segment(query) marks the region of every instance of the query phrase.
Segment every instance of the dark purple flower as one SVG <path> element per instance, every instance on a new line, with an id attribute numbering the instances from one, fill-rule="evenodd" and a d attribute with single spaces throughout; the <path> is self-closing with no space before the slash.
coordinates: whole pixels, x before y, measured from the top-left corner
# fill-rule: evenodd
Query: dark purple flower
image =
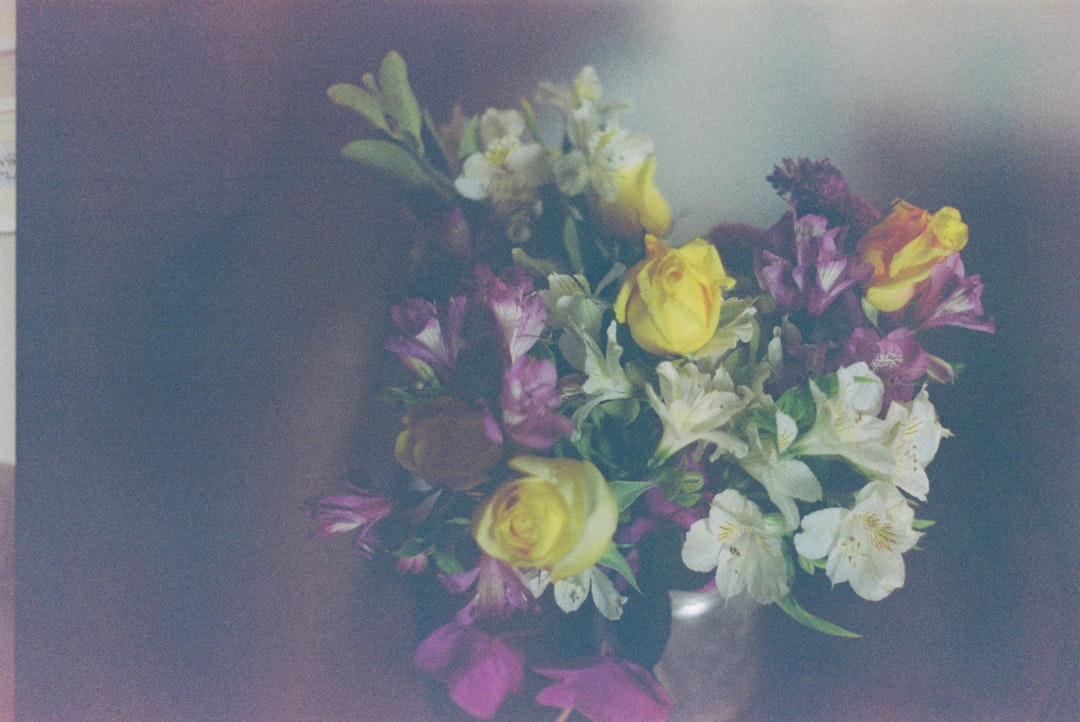
<path id="1" fill-rule="evenodd" d="M 782 312 L 791 313 L 805 307 L 811 316 L 818 317 L 843 293 L 872 274 L 873 267 L 856 256 L 842 253 L 838 246 L 843 240 L 845 228 L 828 228 L 826 218 L 815 215 L 805 215 L 797 219 L 789 212 L 767 232 L 762 247 L 755 253 L 754 268 L 759 285 L 773 297 Z"/>
<path id="2" fill-rule="evenodd" d="M 536 669 L 540 674 L 560 681 L 538 692 L 535 700 L 540 704 L 564 709 L 573 708 L 593 722 L 661 722 L 667 719 L 674 704 L 660 685 L 647 671 L 628 661 L 614 657 L 606 656 L 592 661 L 591 665 L 573 669 Z"/>
<path id="3" fill-rule="evenodd" d="M 981 299 L 983 285 L 979 275 L 965 276 L 963 263 L 958 252 L 947 257 L 931 271 L 930 275 L 916 294 L 915 301 L 911 310 L 912 325 L 916 328 L 927 328 L 935 326 L 956 326 L 991 333 L 995 331 L 994 319 L 984 317 Z M 899 313 L 889 315 L 894 318 L 905 314 Z"/>
<path id="4" fill-rule="evenodd" d="M 480 301 L 491 311 L 502 339 L 504 353 L 507 359 L 507 366 L 511 365 L 529 351 L 540 337 L 546 326 L 546 307 L 542 297 L 534 291 L 532 282 L 525 269 L 515 266 L 509 268 L 504 274 L 507 280 L 496 277 L 486 265 L 477 269 L 476 276 Z"/>
<path id="5" fill-rule="evenodd" d="M 356 531 L 355 546 L 367 557 L 372 556 L 375 539 L 372 529 L 373 525 L 390 514 L 394 508 L 394 503 L 383 497 L 372 495 L 365 492 L 359 495 L 328 495 L 316 501 L 310 515 L 320 524 L 313 535 L 318 540 L 335 534 Z"/>
<path id="6" fill-rule="evenodd" d="M 907 328 L 896 329 L 882 339 L 872 327 L 861 327 L 853 331 L 841 349 L 839 365 L 843 367 L 864 360 L 884 384 L 884 396 L 880 413 L 884 417 L 891 401 L 907 402 L 914 398 L 915 384 L 927 370 L 930 360 L 929 355 L 916 341 L 914 332 Z"/>
<path id="7" fill-rule="evenodd" d="M 434 303 L 423 299 L 410 298 L 392 307 L 391 312 L 392 318 L 402 335 L 390 339 L 385 346 L 387 350 L 401 354 L 405 359 L 419 361 L 428 366 L 445 381 L 452 379 L 456 365 L 459 341 L 464 320 L 467 301 L 466 296 L 459 296 L 450 299 L 445 316 L 441 321 Z"/>
<path id="8" fill-rule="evenodd" d="M 687 507 L 667 499 L 660 487 L 652 487 L 643 494 L 648 511 L 655 516 L 667 518 L 685 531 L 689 529 L 694 522 L 706 517 L 708 513 L 706 508 L 698 505 Z"/>
<path id="9" fill-rule="evenodd" d="M 555 364 L 551 360 L 520 356 L 505 373 L 503 389 L 500 397 L 503 430 L 517 443 L 532 449 L 549 449 L 558 437 L 570 434 L 574 427 L 570 419 L 556 412 L 561 402 L 560 393 L 557 386 L 557 372 Z"/>
<path id="10" fill-rule="evenodd" d="M 448 689 L 451 698 L 459 707 L 476 718 L 491 719 L 507 696 L 521 689 L 524 673 L 524 653 L 504 643 L 500 638 L 492 636 L 470 625 L 461 624 L 456 620 L 438 628 L 421 643 L 413 658 L 418 669 L 439 679 Z"/>
<path id="11" fill-rule="evenodd" d="M 783 159 L 783 167 L 775 166 L 772 174 L 766 178 L 781 197 L 788 201 L 797 215 L 815 214 L 825 217 L 831 226 L 848 226 L 854 235 L 861 235 L 881 217 L 879 211 L 868 201 L 852 193 L 840 172 L 826 159 L 814 161 L 804 158 L 794 159 Z"/>

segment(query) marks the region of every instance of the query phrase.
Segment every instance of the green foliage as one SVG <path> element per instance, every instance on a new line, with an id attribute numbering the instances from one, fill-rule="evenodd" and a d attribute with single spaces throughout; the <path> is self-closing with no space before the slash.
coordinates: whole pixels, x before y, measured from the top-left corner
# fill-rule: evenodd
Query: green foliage
<path id="1" fill-rule="evenodd" d="M 637 591 L 641 591 L 637 584 L 634 574 L 629 564 L 623 555 L 619 551 L 614 543 L 611 543 L 604 555 L 597 564 L 610 568 L 625 578 Z"/>
<path id="2" fill-rule="evenodd" d="M 364 164 L 389 175 L 398 180 L 410 185 L 421 187 L 429 185 L 430 180 L 428 175 L 413 155 L 403 147 L 392 142 L 375 139 L 363 139 L 349 142 L 342 150 L 342 154 L 347 158 Z"/>
<path id="3" fill-rule="evenodd" d="M 423 145 L 421 137 L 422 116 L 418 102 L 409 84 L 405 60 L 395 51 L 391 51 L 382 61 L 379 71 L 379 86 L 383 108 L 386 112 L 397 124 L 397 137 L 409 141 L 419 153 L 423 154 Z"/>
<path id="4" fill-rule="evenodd" d="M 652 481 L 610 481 L 609 486 L 615 497 L 620 512 L 626 510 L 642 493 L 657 485 Z"/>
<path id="5" fill-rule="evenodd" d="M 860 638 L 861 635 L 844 629 L 832 623 L 819 618 L 805 610 L 795 600 L 790 594 L 776 601 L 777 606 L 787 614 L 801 624 L 817 631 L 830 635 L 849 638 Z"/>

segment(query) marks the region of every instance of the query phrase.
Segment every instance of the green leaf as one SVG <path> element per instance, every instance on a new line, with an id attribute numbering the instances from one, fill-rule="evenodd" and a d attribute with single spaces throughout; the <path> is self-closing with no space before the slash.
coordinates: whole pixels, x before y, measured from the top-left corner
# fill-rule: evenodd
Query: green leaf
<path id="1" fill-rule="evenodd" d="M 650 481 L 610 481 L 608 485 L 615 496 L 618 506 L 620 512 L 628 508 L 639 496 L 650 488 L 657 485 Z"/>
<path id="2" fill-rule="evenodd" d="M 379 71 L 379 84 L 382 97 L 382 103 L 386 111 L 397 123 L 400 130 L 410 136 L 415 143 L 415 147 L 422 153 L 423 149 L 421 134 L 422 116 L 418 102 L 409 84 L 405 60 L 395 51 L 391 51 L 382 61 Z"/>
<path id="3" fill-rule="evenodd" d="M 546 259 L 538 259 L 531 256 L 523 249 L 519 247 L 514 247 L 511 252 L 514 263 L 527 269 L 545 279 L 552 274 L 559 273 L 560 269 L 557 264 Z"/>
<path id="4" fill-rule="evenodd" d="M 911 525 L 913 529 L 919 530 L 928 528 L 934 525 L 936 522 L 932 520 L 920 519 L 914 519 Z"/>
<path id="5" fill-rule="evenodd" d="M 813 575 L 817 568 L 813 561 L 801 555 L 797 555 L 797 560 L 800 568 L 808 574 Z"/>
<path id="6" fill-rule="evenodd" d="M 530 103 L 525 99 L 521 97 L 520 102 L 522 106 L 527 129 L 535 142 L 542 144 L 542 139 L 533 109 Z"/>
<path id="7" fill-rule="evenodd" d="M 808 612 L 799 605 L 789 593 L 788 595 L 776 601 L 777 606 L 798 622 L 810 628 L 823 633 L 846 638 L 861 638 L 861 635 L 844 629 L 832 623 L 821 619 Z"/>
<path id="8" fill-rule="evenodd" d="M 480 117 L 477 115 L 473 115 L 466 124 L 462 134 L 461 142 L 458 151 L 458 161 L 462 160 L 475 153 L 479 152 L 479 139 L 478 130 Z"/>
<path id="9" fill-rule="evenodd" d="M 637 584 L 632 570 L 629 564 L 625 558 L 618 550 L 613 541 L 604 555 L 597 563 L 607 567 L 615 571 L 624 577 L 637 591 L 641 591 Z"/>
<path id="10" fill-rule="evenodd" d="M 584 265 L 576 223 L 573 217 L 568 215 L 564 224 L 563 233 L 563 242 L 568 255 L 569 262 L 574 273 L 583 273 Z"/>
<path id="11" fill-rule="evenodd" d="M 458 574 L 465 569 L 455 556 L 435 549 L 431 555 L 439 571 L 445 574 Z"/>
<path id="12" fill-rule="evenodd" d="M 347 83 L 340 83 L 331 86 L 327 91 L 328 98 L 335 103 L 351 109 L 363 116 L 374 128 L 392 134 L 385 117 L 385 111 L 378 96 L 366 89 Z"/>
<path id="13" fill-rule="evenodd" d="M 795 387 L 786 391 L 776 402 L 777 409 L 793 419 L 802 429 L 804 417 L 815 411 L 815 406 L 812 393 L 808 387 Z M 773 424 L 773 431 L 775 434 L 775 418 Z"/>
<path id="14" fill-rule="evenodd" d="M 347 158 L 364 164 L 381 171 L 385 172 L 406 183 L 418 186 L 428 186 L 430 179 L 415 158 L 404 148 L 391 142 L 374 139 L 363 139 L 351 142 L 342 149 L 342 154 Z"/>

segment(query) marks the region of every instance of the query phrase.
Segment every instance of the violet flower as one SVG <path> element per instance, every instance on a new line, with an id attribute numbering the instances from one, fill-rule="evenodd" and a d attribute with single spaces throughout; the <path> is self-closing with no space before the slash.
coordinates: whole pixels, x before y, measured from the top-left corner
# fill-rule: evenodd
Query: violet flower
<path id="1" fill-rule="evenodd" d="M 557 368 L 551 360 L 520 356 L 505 373 L 503 389 L 500 398 L 503 428 L 515 442 L 532 449 L 549 449 L 558 437 L 571 434 L 574 427 L 570 419 L 556 412 L 561 402 L 560 393 L 557 387 Z"/>
<path id="2" fill-rule="evenodd" d="M 365 492 L 360 495 L 328 495 L 316 501 L 310 515 L 320 524 L 312 536 L 317 539 L 323 539 L 335 534 L 356 531 L 355 545 L 365 557 L 370 558 L 373 553 L 376 539 L 372 529 L 373 525 L 390 514 L 394 508 L 394 503 L 383 497 L 372 495 Z"/>
<path id="3" fill-rule="evenodd" d="M 387 341 L 386 349 L 427 365 L 444 381 L 452 380 L 455 369 L 460 337 L 464 320 L 467 300 L 465 296 L 458 296 L 450 299 L 444 318 L 440 319 L 434 304 L 424 299 L 410 298 L 392 307 L 391 316 L 402 334 Z M 420 375 L 425 375 L 414 366 Z"/>
<path id="4" fill-rule="evenodd" d="M 440 581 L 450 594 L 463 594 L 475 585 L 474 597 L 458 614 L 458 621 L 463 624 L 469 624 L 478 616 L 504 616 L 515 610 L 525 610 L 534 597 L 527 581 L 519 570 L 495 558 L 485 554 L 473 569 L 449 575 L 440 575 Z"/>
<path id="5" fill-rule="evenodd" d="M 533 284 L 525 269 L 515 266 L 507 270 L 505 281 L 494 275 L 487 266 L 479 266 L 476 272 L 480 302 L 492 312 L 503 342 L 503 348 L 508 367 L 527 353 L 540 337 L 546 326 L 546 308 L 543 298 L 533 290 Z"/>
<path id="6" fill-rule="evenodd" d="M 825 217 L 831 226 L 848 226 L 854 235 L 861 235 L 879 219 L 880 213 L 869 201 L 851 192 L 844 178 L 828 159 L 814 161 L 804 158 L 794 160 L 787 158 L 782 161 L 783 167 L 775 166 L 772 174 L 766 178 L 781 197 L 788 201 L 797 215 L 815 214 Z"/>
<path id="7" fill-rule="evenodd" d="M 907 402 L 914 398 L 915 384 L 927 370 L 930 360 L 929 355 L 916 341 L 914 332 L 907 328 L 898 328 L 883 338 L 871 327 L 861 327 L 854 330 L 841 348 L 839 363 L 842 368 L 863 360 L 885 386 L 880 416 L 884 417 L 892 401 Z"/>
<path id="8" fill-rule="evenodd" d="M 918 293 L 910 311 L 913 321 L 910 325 L 920 329 L 938 326 L 956 326 L 973 330 L 994 333 L 995 325 L 994 319 L 985 317 L 981 301 L 983 286 L 980 275 L 965 276 L 963 264 L 959 253 L 952 253 L 935 267 Z M 903 313 L 889 314 L 889 318 L 902 317 Z"/>
<path id="9" fill-rule="evenodd" d="M 642 668 L 626 660 L 606 655 L 593 661 L 591 665 L 574 669 L 535 669 L 540 674 L 560 681 L 539 691 L 535 699 L 540 704 L 564 709 L 573 708 L 593 722 L 660 722 L 667 719 L 673 707 L 673 702 L 656 680 Z"/>
<path id="10" fill-rule="evenodd" d="M 811 317 L 819 317 L 831 303 L 851 287 L 873 275 L 873 266 L 854 255 L 844 254 L 837 246 L 843 242 L 845 228 L 829 228 L 825 216 L 805 215 L 796 219 L 789 212 L 768 232 L 764 242 L 769 247 L 760 249 L 755 253 L 755 274 L 761 287 L 772 295 L 781 311 L 789 314 L 805 306 Z"/>
<path id="11" fill-rule="evenodd" d="M 520 690 L 524 676 L 524 653 L 505 644 L 499 637 L 494 637 L 474 627 L 455 620 L 438 628 L 421 643 L 414 655 L 414 662 L 418 669 L 435 677 L 446 686 L 454 703 L 471 715 L 483 719 L 491 719 L 507 696 Z"/>

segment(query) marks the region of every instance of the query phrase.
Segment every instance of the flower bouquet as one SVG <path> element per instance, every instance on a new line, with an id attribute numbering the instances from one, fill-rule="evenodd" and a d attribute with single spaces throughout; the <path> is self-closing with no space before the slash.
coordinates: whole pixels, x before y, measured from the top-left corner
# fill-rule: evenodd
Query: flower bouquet
<path id="1" fill-rule="evenodd" d="M 330 99 L 360 114 L 374 134 L 344 146 L 343 153 L 400 185 L 423 232 L 411 257 L 410 293 L 391 308 L 395 331 L 386 346 L 408 371 L 390 391 L 403 407 L 394 453 L 403 473 L 391 483 L 322 498 L 312 506 L 319 537 L 351 531 L 362 554 L 391 553 L 400 572 L 431 580 L 451 603 L 415 651 L 416 667 L 445 685 L 453 702 L 474 717 L 492 718 L 509 697 L 526 692 L 539 704 L 595 720 L 665 720 L 675 703 L 650 669 L 658 655 L 640 651 L 619 621 L 635 609 L 661 609 L 652 627 L 666 626 L 662 606 L 645 603 L 670 589 L 714 589 L 725 599 L 744 594 L 826 634 L 856 636 L 804 610 L 794 598 L 803 576 L 821 573 L 869 601 L 881 600 L 905 583 L 904 558 L 932 522 L 915 517 L 929 490 L 926 468 L 946 436 L 929 397 L 928 384 L 956 381 L 955 366 L 922 348 L 925 329 L 952 325 L 992 333 L 993 321 L 982 316 L 980 277 L 966 275 L 960 256 L 969 230 L 951 206 L 931 213 L 899 200 L 884 214 L 853 192 L 829 161 L 786 160 L 766 179 L 787 204 L 779 220 L 768 230 L 721 224 L 704 238 L 674 239 L 671 210 L 654 181 L 656 158 L 652 139 L 618 124 L 622 104 L 605 102 L 596 70 L 586 66 L 567 88 L 541 82 L 532 101 L 468 118 L 458 109 L 439 127 L 412 94 L 403 59 L 393 52 L 359 85 L 335 84 Z M 573 642 L 550 643 L 548 623 L 563 624 Z M 559 128 L 545 138 L 542 119 Z"/>

